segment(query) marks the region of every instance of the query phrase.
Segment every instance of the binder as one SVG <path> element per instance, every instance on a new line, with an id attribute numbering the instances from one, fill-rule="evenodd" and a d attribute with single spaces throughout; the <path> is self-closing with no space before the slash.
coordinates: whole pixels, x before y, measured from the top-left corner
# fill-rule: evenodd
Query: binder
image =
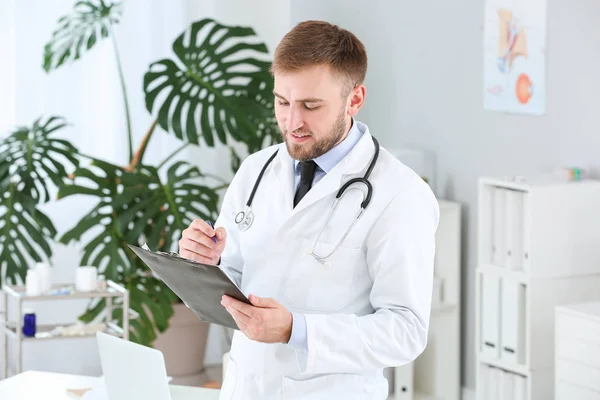
<path id="1" fill-rule="evenodd" d="M 505 234 L 506 220 L 505 214 L 506 212 L 506 195 L 507 189 L 499 187 L 493 187 L 492 206 L 492 255 L 491 264 L 498 266 L 505 266 L 506 260 L 506 232 Z"/>
<path id="2" fill-rule="evenodd" d="M 509 373 L 509 372 L 502 370 L 498 370 L 496 381 L 497 380 L 496 386 L 497 384 L 497 390 L 495 398 L 497 400 L 509 400 L 510 396 L 508 396 L 513 394 L 508 392 L 507 393 L 506 388 L 505 381 L 506 377 Z"/>
<path id="3" fill-rule="evenodd" d="M 488 393 L 488 396 L 486 400 L 505 400 L 501 397 L 502 395 L 503 372 L 501 369 L 494 367 L 490 367 L 490 385 Z"/>
<path id="4" fill-rule="evenodd" d="M 502 378 L 502 395 L 501 400 L 514 400 L 514 393 L 515 389 L 514 386 L 515 378 L 515 374 L 504 370 Z"/>
<path id="5" fill-rule="evenodd" d="M 515 374 L 514 379 L 514 394 L 513 399 L 516 400 L 526 400 L 528 399 L 527 386 L 527 378 L 521 375 Z"/>
<path id="6" fill-rule="evenodd" d="M 409 363 L 395 368 L 394 369 L 394 385 L 395 391 L 394 396 L 394 400 L 412 400 L 414 393 L 414 363 Z"/>
<path id="7" fill-rule="evenodd" d="M 524 364 L 525 329 L 525 286 L 520 283 L 507 278 L 503 278 L 501 286 L 501 323 L 500 348 L 501 360 L 516 364 Z"/>
<path id="8" fill-rule="evenodd" d="M 523 269 L 524 254 L 524 193 L 516 190 L 506 189 L 505 196 L 505 229 L 506 259 L 505 263 L 506 267 L 512 270 L 518 270 Z"/>
<path id="9" fill-rule="evenodd" d="M 500 358 L 500 326 L 500 278 L 492 275 L 485 275 L 481 277 L 482 281 L 481 302 L 481 319 L 482 323 L 481 332 L 481 351 L 483 355 L 496 359 Z"/>
<path id="10" fill-rule="evenodd" d="M 491 367 L 486 364 L 481 364 L 481 388 L 479 388 L 478 393 L 482 395 L 482 400 L 486 400 L 491 399 Z"/>

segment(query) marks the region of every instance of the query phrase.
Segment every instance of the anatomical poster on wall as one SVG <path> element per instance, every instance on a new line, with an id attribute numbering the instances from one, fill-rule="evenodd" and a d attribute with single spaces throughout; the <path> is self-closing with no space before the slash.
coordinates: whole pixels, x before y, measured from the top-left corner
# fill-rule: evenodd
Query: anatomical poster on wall
<path id="1" fill-rule="evenodd" d="M 547 0 L 486 0 L 484 20 L 484 108 L 488 110 L 522 114 L 541 115 L 545 114 L 546 104 L 546 30 Z"/>

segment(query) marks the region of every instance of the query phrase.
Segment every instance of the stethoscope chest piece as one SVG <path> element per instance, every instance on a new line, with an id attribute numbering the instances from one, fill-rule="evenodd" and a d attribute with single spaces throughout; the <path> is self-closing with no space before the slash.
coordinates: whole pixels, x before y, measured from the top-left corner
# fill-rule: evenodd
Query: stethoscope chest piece
<path id="1" fill-rule="evenodd" d="M 242 211 L 238 212 L 235 218 L 235 221 L 241 231 L 245 231 L 250 228 L 252 224 L 254 219 L 254 215 L 250 207 L 246 207 L 244 211 Z"/>

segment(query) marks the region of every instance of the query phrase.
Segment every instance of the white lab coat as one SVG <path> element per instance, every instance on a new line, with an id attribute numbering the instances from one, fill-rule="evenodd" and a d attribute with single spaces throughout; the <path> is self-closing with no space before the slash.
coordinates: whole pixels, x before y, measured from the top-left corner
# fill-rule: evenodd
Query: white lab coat
<path id="1" fill-rule="evenodd" d="M 294 184 L 293 161 L 283 143 L 260 151 L 244 161 L 226 193 L 217 226 L 224 226 L 228 235 L 221 266 L 246 294 L 275 298 L 287 308 L 306 315 L 308 352 L 296 349 L 287 344 L 268 344 L 252 341 L 239 331 L 235 331 L 220 399 L 345 399 L 386 399 L 389 385 L 383 374 L 383 368 L 411 363 L 424 349 L 427 341 L 431 303 L 435 239 L 439 213 L 438 204 L 428 185 L 415 173 L 382 148 L 370 178 L 373 188 L 372 203 L 325 266 L 317 261 L 309 254 L 340 186 L 349 179 L 363 175 L 373 155 L 374 145 L 366 125 L 356 121 L 364 134 L 351 152 L 310 190 L 297 206 L 293 207 Z M 316 250 L 320 254 L 329 253 L 358 212 L 362 194 L 352 189 L 342 198 Z M 255 216 L 253 225 L 246 231 L 239 231 L 234 221 L 236 213 L 243 209 L 261 168 L 278 146 L 279 153 L 267 169 L 257 190 L 252 205 Z"/>

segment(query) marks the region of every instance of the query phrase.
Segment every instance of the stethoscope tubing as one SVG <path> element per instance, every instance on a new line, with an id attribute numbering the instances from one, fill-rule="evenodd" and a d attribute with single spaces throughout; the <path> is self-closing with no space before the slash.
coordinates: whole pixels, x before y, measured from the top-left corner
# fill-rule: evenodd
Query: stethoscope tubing
<path id="1" fill-rule="evenodd" d="M 339 189 L 336 195 L 336 199 L 334 202 L 334 206 L 350 185 L 358 182 L 363 183 L 367 186 L 367 194 L 361 205 L 361 209 L 355 221 L 359 219 L 370 202 L 372 197 L 373 189 L 372 185 L 369 180 L 370 175 L 377 161 L 379 155 L 380 147 L 376 138 L 372 136 L 375 147 L 374 155 L 363 177 L 355 178 L 349 180 Z M 256 192 L 259 186 L 263 176 L 266 170 L 278 153 L 278 148 L 264 164 L 254 184 L 250 195 L 246 203 L 246 206 L 244 210 L 237 213 L 235 220 L 240 230 L 245 231 L 250 227 L 253 221 L 252 210 L 251 206 Z M 349 233 L 347 231 L 344 237 Z"/>

